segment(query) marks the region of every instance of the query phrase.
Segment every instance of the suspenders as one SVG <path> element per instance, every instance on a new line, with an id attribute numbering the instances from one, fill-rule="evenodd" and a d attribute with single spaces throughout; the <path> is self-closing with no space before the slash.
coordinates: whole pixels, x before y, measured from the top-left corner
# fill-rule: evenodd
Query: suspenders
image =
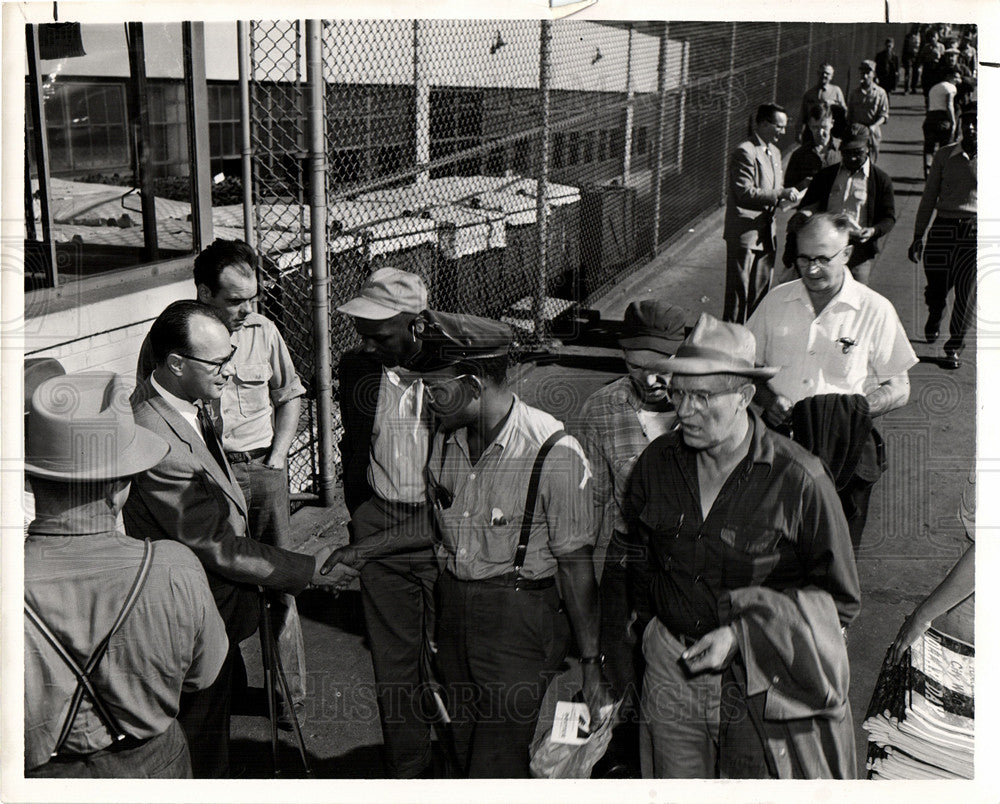
<path id="1" fill-rule="evenodd" d="M 114 744 L 126 738 L 126 734 L 100 694 L 93 685 L 90 675 L 107 652 L 112 637 L 129 616 L 145 584 L 153 560 L 153 544 L 146 538 L 142 563 L 126 599 L 111 629 L 82 667 L 62 644 L 40 616 L 28 602 L 24 603 L 26 617 L 46 639 L 77 678 L 77 685 L 63 726 L 52 753 L 53 758 L 58 754 L 68 738 L 78 714 L 83 695 L 87 695 L 93 703 L 95 712 L 111 735 Z"/>
<path id="2" fill-rule="evenodd" d="M 564 430 L 560 429 L 549 436 L 540 448 L 533 465 L 527 493 L 524 513 L 521 526 L 519 542 L 515 554 L 513 571 L 519 575 L 525 560 L 527 548 L 530 536 L 542 468 L 546 457 L 556 443 L 566 434 Z"/>

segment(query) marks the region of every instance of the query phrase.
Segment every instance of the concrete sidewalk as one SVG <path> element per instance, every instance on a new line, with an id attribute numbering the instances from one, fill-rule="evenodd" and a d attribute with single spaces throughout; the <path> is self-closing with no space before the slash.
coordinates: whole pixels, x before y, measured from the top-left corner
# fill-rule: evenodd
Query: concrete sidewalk
<path id="1" fill-rule="evenodd" d="M 956 515 L 961 489 L 975 456 L 975 354 L 971 344 L 958 371 L 944 371 L 937 363 L 941 350 L 923 343 L 923 272 L 905 257 L 923 183 L 921 161 L 923 97 L 891 95 L 891 116 L 885 130 L 879 165 L 894 178 L 898 225 L 885 239 L 871 286 L 893 302 L 921 361 L 911 372 L 910 404 L 878 421 L 887 445 L 890 467 L 873 494 L 869 519 L 858 561 L 863 600 L 861 613 L 850 629 L 851 701 L 857 729 L 859 775 L 864 775 L 865 734 L 860 728 L 883 657 L 905 615 L 937 584 L 967 545 Z M 347 592 L 336 599 L 325 593 L 305 592 L 299 598 L 309 666 L 309 691 L 304 730 L 316 777 L 379 777 L 382 773 L 379 751 L 381 740 L 358 592 Z M 696 312 L 721 313 L 725 255 L 721 209 L 704 217 L 694 228 L 644 268 L 621 282 L 595 305 L 605 319 L 620 319 L 629 300 L 649 296 L 663 296 Z M 516 390 L 528 402 L 554 413 L 571 427 L 586 397 L 621 371 L 615 350 L 575 349 L 571 358 L 549 365 L 528 366 L 517 375 Z M 259 712 L 234 718 L 234 742 L 252 776 L 269 776 L 270 766 L 266 719 Z M 346 512 L 341 505 L 330 509 L 303 508 L 292 520 L 300 541 L 307 546 L 321 539 L 346 540 Z M 283 735 L 285 768 L 297 768 L 288 735 Z M 259 662 L 250 661 L 251 683 L 260 686 Z"/>

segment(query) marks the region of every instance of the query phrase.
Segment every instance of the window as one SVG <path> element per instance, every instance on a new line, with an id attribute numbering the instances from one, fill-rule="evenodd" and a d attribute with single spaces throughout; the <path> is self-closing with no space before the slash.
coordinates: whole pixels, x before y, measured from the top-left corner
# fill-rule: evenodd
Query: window
<path id="1" fill-rule="evenodd" d="M 592 162 L 594 157 L 594 145 L 595 135 L 599 132 L 593 131 L 584 131 L 583 148 L 583 154 L 582 159 L 583 163 L 588 164 Z"/>
<path id="2" fill-rule="evenodd" d="M 215 84 L 208 86 L 209 125 L 211 160 L 211 168 L 213 175 L 221 172 L 230 175 L 240 175 L 241 144 L 239 85 L 235 84 Z"/>
<path id="3" fill-rule="evenodd" d="M 182 79 L 147 77 L 145 52 L 156 52 L 156 75 L 183 76 L 184 57 L 180 36 L 163 26 L 128 23 L 127 27 L 120 24 L 81 24 L 82 53 L 77 47 L 43 60 L 29 53 L 26 92 L 25 210 L 31 210 L 25 221 L 25 291 L 34 291 L 145 263 L 190 254 L 194 248 L 190 171 L 192 162 L 187 135 L 187 98 Z M 28 34 L 37 34 L 36 26 L 27 26 Z M 47 149 L 42 149 L 44 127 Z"/>
<path id="4" fill-rule="evenodd" d="M 580 157 L 580 132 L 575 131 L 569 133 L 568 142 L 568 150 L 567 163 L 570 165 L 574 165 L 578 164 Z"/>
<path id="5" fill-rule="evenodd" d="M 432 161 L 478 147 L 481 143 L 483 116 L 484 94 L 483 90 L 439 87 L 432 87 L 430 94 L 430 155 Z M 479 154 L 434 168 L 430 172 L 431 178 L 452 175 L 476 175 L 481 173 Z"/>
<path id="6" fill-rule="evenodd" d="M 552 167 L 558 169 L 565 166 L 565 159 L 566 137 L 565 133 L 558 132 L 553 135 L 552 142 Z"/>

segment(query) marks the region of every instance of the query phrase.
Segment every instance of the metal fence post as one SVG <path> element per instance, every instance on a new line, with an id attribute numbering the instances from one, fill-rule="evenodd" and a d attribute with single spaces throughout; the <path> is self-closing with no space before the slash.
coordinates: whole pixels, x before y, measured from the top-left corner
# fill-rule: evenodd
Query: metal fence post
<path id="1" fill-rule="evenodd" d="M 657 89 L 659 102 L 656 141 L 656 152 L 652 178 L 653 206 L 653 224 L 652 255 L 656 256 L 659 240 L 662 194 L 662 176 L 663 156 L 665 141 L 665 130 L 667 122 L 667 103 L 666 80 L 668 53 L 668 44 L 669 22 L 662 22 L 659 43 L 657 81 Z M 683 86 L 680 91 L 684 92 Z"/>
<path id="2" fill-rule="evenodd" d="M 307 62 L 310 214 L 310 227 L 315 378 L 318 442 L 318 491 L 321 505 L 328 506 L 333 503 L 335 487 L 333 444 L 332 375 L 330 353 L 328 279 L 327 275 L 326 224 L 325 86 L 322 59 L 322 23 L 318 20 L 308 20 L 306 43 Z"/>
<path id="3" fill-rule="evenodd" d="M 806 51 L 806 65 L 804 85 L 802 89 L 803 96 L 811 85 L 813 67 L 812 56 L 814 38 L 813 37 L 813 24 L 811 21 L 808 25 L 808 43 Z M 806 121 L 798 121 L 800 125 Z"/>
<path id="4" fill-rule="evenodd" d="M 241 176 L 244 229 L 244 241 L 256 249 L 256 232 L 253 224 L 252 157 L 251 130 L 250 76 L 249 33 L 247 21 L 237 21 L 238 76 L 240 95 Z"/>
<path id="5" fill-rule="evenodd" d="M 413 20 L 413 72 L 415 103 L 414 113 L 415 117 L 416 147 L 415 160 L 417 166 L 429 165 L 430 161 L 430 84 L 426 74 L 425 66 L 421 60 L 419 21 Z M 429 170 L 425 169 L 418 172 L 414 178 L 416 184 L 426 184 L 429 179 Z"/>
<path id="6" fill-rule="evenodd" d="M 724 122 L 724 133 L 722 189 L 721 204 L 726 204 L 728 190 L 728 168 L 729 154 L 731 147 L 732 109 L 735 72 L 736 37 L 736 23 L 732 22 L 730 26 L 730 40 L 729 63 Z"/>
<path id="7" fill-rule="evenodd" d="M 779 69 L 781 54 L 781 39 L 782 27 L 779 21 L 776 28 L 774 66 L 771 97 L 772 102 L 777 102 L 777 92 Z"/>
<path id="8" fill-rule="evenodd" d="M 552 21 L 542 19 L 540 25 L 539 68 L 540 134 L 536 202 L 538 249 L 537 283 L 532 308 L 535 339 L 540 342 L 545 339 L 544 301 L 547 294 L 547 264 L 548 206 L 547 202 L 549 167 L 551 59 Z"/>
<path id="9" fill-rule="evenodd" d="M 634 32 L 634 25 L 629 22 L 626 64 L 626 73 L 625 90 L 626 96 L 624 130 L 622 182 L 623 186 L 627 186 L 629 182 L 632 157 L 632 135 L 634 123 L 634 89 L 632 77 L 632 63 Z"/>

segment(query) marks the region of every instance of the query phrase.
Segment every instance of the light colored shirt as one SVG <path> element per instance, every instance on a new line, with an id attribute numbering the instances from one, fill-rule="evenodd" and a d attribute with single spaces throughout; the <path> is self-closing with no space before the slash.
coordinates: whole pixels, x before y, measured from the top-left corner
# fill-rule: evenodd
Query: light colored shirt
<path id="1" fill-rule="evenodd" d="M 165 732 L 177 714 L 181 692 L 207 688 L 216 678 L 228 651 L 228 638 L 200 562 L 186 546 L 167 540 L 155 542 L 154 558 L 147 581 L 130 615 L 113 637 L 108 651 L 91 676 L 99 692 L 128 735 L 145 740 Z M 33 531 L 24 544 L 25 597 L 67 649 L 84 663 L 111 628 L 129 592 L 143 557 L 143 542 L 113 531 L 87 535 L 38 535 Z M 24 693 L 25 769 L 30 769 L 49 761 L 77 685 L 75 676 L 35 626 L 25 620 Z M 113 740 L 94 711 L 90 697 L 84 696 L 73 728 L 62 752 L 89 754 L 107 747 Z"/>
<path id="2" fill-rule="evenodd" d="M 393 502 L 421 503 L 426 501 L 426 483 L 423 471 L 427 460 L 430 434 L 429 413 L 423 403 L 423 383 L 420 378 L 399 368 L 383 370 L 372 433 L 371 459 L 368 470 L 369 484 L 381 499 Z"/>
<path id="3" fill-rule="evenodd" d="M 250 313 L 242 328 L 230 334 L 230 343 L 237 348 L 232 364 L 235 374 L 225 386 L 218 407 L 223 423 L 222 442 L 225 452 L 239 452 L 270 447 L 273 437 L 272 406 L 276 407 L 305 393 L 305 389 L 298 376 L 288 348 L 273 322 L 258 313 Z M 141 346 L 137 369 L 137 381 L 141 381 L 150 375 L 156 366 L 148 336 Z"/>
<path id="4" fill-rule="evenodd" d="M 849 173 L 842 163 L 834 179 L 828 200 L 827 211 L 832 214 L 842 213 L 849 217 L 856 225 L 860 226 L 861 214 L 867 200 L 867 187 L 871 161 L 867 158 L 861 168 L 853 173 Z"/>
<path id="5" fill-rule="evenodd" d="M 832 106 L 837 105 L 845 109 L 847 105 L 842 89 L 837 85 L 831 83 L 824 87 L 818 84 L 808 90 L 803 96 L 800 113 L 800 123 L 805 123 L 808 118 L 809 108 L 821 102 L 825 102 Z"/>
<path id="6" fill-rule="evenodd" d="M 867 394 L 883 382 L 906 373 L 918 361 L 894 308 L 887 299 L 853 279 L 849 271 L 845 271 L 843 287 L 819 314 L 815 315 L 811 301 L 801 279 L 778 286 L 768 293 L 746 324 L 756 338 L 756 359 L 759 364 L 782 367 L 769 384 L 774 391 L 787 397 L 794 403 L 811 396 L 830 393 Z"/>
<path id="7" fill-rule="evenodd" d="M 935 153 L 916 215 L 914 228 L 915 236 L 922 236 L 930 222 L 932 213 L 936 211 L 940 218 L 976 217 L 977 211 L 977 157 L 968 155 L 962 148 L 961 141 L 940 149 Z"/>
<path id="8" fill-rule="evenodd" d="M 848 110 L 848 115 L 850 122 L 868 126 L 872 126 L 882 118 L 888 119 L 889 113 L 889 103 L 888 96 L 884 89 L 875 83 L 866 89 L 859 86 L 852 90 Z"/>
<path id="9" fill-rule="evenodd" d="M 486 447 L 474 465 L 470 459 L 465 428 L 436 435 L 429 467 L 437 482 L 453 494 L 452 506 L 436 512 L 446 556 L 446 568 L 461 580 L 477 580 L 500 576 L 513 571 L 531 471 L 541 444 L 563 426 L 554 417 L 525 404 L 515 397 L 511 411 L 493 442 Z M 592 486 L 590 466 L 577 439 L 567 434 L 556 443 L 544 461 L 522 575 L 529 580 L 553 576 L 557 569 L 557 558 L 594 543 Z"/>
<path id="10" fill-rule="evenodd" d="M 270 447 L 273 437 L 272 406 L 276 407 L 305 393 L 305 389 L 298 376 L 288 348 L 273 322 L 258 313 L 251 313 L 245 321 L 244 326 L 231 334 L 231 343 L 237 347 L 233 362 L 234 375 L 224 388 L 221 400 L 223 427 L 222 443 L 225 451 L 244 451 Z"/>
<path id="11" fill-rule="evenodd" d="M 927 111 L 937 111 L 954 112 L 954 99 L 957 93 L 957 87 L 951 81 L 941 81 L 929 89 Z"/>
<path id="12" fill-rule="evenodd" d="M 164 400 L 169 405 L 189 424 L 202 442 L 205 443 L 200 424 L 198 421 L 198 409 L 196 405 L 180 398 L 165 389 L 156 381 L 155 376 L 151 374 L 150 379 L 151 383 L 154 388 Z"/>
<path id="13" fill-rule="evenodd" d="M 640 419 L 640 401 L 630 379 L 627 375 L 594 392 L 585 402 L 578 418 L 580 424 L 576 431 L 591 466 L 596 529 L 595 565 L 602 568 L 603 556 L 614 531 L 628 532 L 623 510 L 629 479 L 634 465 L 639 456 L 653 439 L 653 435 Z M 668 428 L 676 419 L 675 411 L 658 415 L 671 418 L 663 425 Z"/>

